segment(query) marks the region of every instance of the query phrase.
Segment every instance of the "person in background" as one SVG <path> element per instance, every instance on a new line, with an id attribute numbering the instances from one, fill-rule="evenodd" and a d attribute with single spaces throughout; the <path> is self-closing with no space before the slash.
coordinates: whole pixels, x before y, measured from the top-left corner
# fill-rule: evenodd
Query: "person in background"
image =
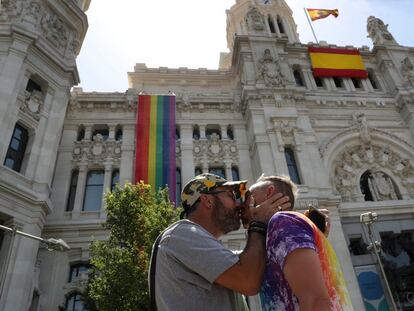
<path id="1" fill-rule="evenodd" d="M 260 291 L 261 303 L 264 310 L 291 311 L 311 311 L 352 310 L 348 293 L 338 261 L 332 248 L 325 236 L 308 217 L 300 213 L 288 211 L 281 211 L 272 216 L 263 234 L 266 235 L 266 254 L 267 260 L 263 279 Z M 252 220 L 250 213 L 253 202 L 259 204 L 278 193 L 288 196 L 293 209 L 297 187 L 288 177 L 279 176 L 262 177 L 256 183 L 250 187 L 246 200 L 250 205 L 243 210 L 242 219 L 244 226 L 248 227 Z"/>

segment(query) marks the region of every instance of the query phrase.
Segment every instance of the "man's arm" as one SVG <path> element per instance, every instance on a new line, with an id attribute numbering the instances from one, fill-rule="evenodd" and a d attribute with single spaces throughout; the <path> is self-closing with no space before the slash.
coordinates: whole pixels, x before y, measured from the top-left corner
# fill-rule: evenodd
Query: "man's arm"
<path id="1" fill-rule="evenodd" d="M 215 283 L 243 294 L 251 296 L 257 294 L 260 290 L 263 275 L 265 267 L 266 257 L 266 250 L 265 248 L 266 236 L 256 232 L 250 232 L 247 239 L 247 243 L 245 248 L 238 258 L 240 258 L 239 262 L 234 265 L 220 275 L 215 281 Z M 251 208 L 252 220 L 259 221 L 267 224 L 269 220 L 277 211 L 279 206 L 286 204 L 286 197 L 279 193 L 272 196 L 263 202 L 258 206 Z"/>
<path id="2" fill-rule="evenodd" d="M 293 251 L 287 256 L 283 270 L 286 279 L 293 292 L 298 298 L 300 307 L 300 311 L 329 311 L 332 309 L 327 288 L 326 288 L 320 263 L 319 258 L 315 250 L 306 248 L 301 248 Z"/>

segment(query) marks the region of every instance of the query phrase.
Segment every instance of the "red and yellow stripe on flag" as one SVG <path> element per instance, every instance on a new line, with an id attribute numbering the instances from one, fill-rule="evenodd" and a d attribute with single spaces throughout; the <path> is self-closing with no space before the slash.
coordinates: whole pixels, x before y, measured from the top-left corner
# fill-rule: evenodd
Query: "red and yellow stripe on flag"
<path id="1" fill-rule="evenodd" d="M 134 182 L 144 181 L 146 183 L 151 185 L 156 190 L 160 187 L 168 186 L 171 201 L 176 202 L 176 168 L 175 145 L 175 96 L 165 95 L 138 95 L 138 103 L 136 129 L 136 146 Z"/>
<path id="2" fill-rule="evenodd" d="M 360 54 L 357 49 L 322 48 L 320 47 L 309 47 L 308 50 L 309 50 L 313 73 L 314 77 L 340 77 L 363 78 L 367 78 L 368 74 L 366 70 Z"/>
<path id="3" fill-rule="evenodd" d="M 310 9 L 308 8 L 306 9 L 312 21 L 328 17 L 329 15 L 333 15 L 335 18 L 339 16 L 339 10 L 337 9 Z"/>

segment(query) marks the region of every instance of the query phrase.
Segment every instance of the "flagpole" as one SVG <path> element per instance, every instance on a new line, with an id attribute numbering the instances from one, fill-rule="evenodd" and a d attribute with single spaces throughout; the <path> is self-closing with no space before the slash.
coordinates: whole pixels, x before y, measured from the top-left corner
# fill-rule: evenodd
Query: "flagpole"
<path id="1" fill-rule="evenodd" d="M 309 16 L 307 12 L 305 7 L 304 10 L 304 11 L 309 24 L 312 31 L 312 32 L 317 44 L 319 44 L 319 42 L 317 38 L 314 30 L 310 20 L 309 17 Z"/>

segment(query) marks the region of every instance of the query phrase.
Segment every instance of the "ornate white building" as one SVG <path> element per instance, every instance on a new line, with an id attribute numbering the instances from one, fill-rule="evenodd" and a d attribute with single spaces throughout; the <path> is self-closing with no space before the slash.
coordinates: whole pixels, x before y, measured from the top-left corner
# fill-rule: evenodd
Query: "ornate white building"
<path id="1" fill-rule="evenodd" d="M 330 210 L 332 225 L 330 239 L 340 259 L 355 310 L 364 310 L 364 279 L 359 287 L 357 276 L 368 270 L 379 276 L 387 300 L 385 286 L 375 256 L 365 249 L 370 242 L 366 228 L 359 221 L 360 214 L 371 211 L 379 213 L 374 228 L 375 239 L 382 242 L 384 263 L 397 304 L 403 311 L 414 309 L 414 48 L 401 46 L 379 18 L 369 17 L 367 21 L 368 36 L 373 40 L 373 49 L 359 47 L 369 79 L 331 78 L 315 79 L 312 74 L 307 44 L 300 43 L 291 10 L 283 0 L 238 0 L 227 12 L 227 41 L 230 52 L 221 54 L 219 69 L 147 68 L 145 64 L 137 63 L 133 72 L 128 73 L 129 87 L 126 93 L 88 93 L 79 88 L 69 89 L 79 82 L 75 61 L 87 29 L 86 11 L 90 1 L 1 0 L 0 12 L 0 224 L 43 237 L 63 238 L 72 248 L 67 252 L 49 252 L 36 241 L 0 231 L 1 310 L 80 310 L 80 293 L 87 277 L 90 241 L 105 238 L 106 233 L 101 226 L 106 217 L 103 193 L 116 184 L 132 180 L 135 139 L 136 104 L 138 92 L 165 94 L 172 90 L 177 96 L 177 182 L 180 187 L 197 173 L 211 171 L 231 179 L 248 179 L 251 183 L 262 174 L 286 174 L 299 184 L 300 192 L 296 208 L 304 209 L 309 203 Z M 222 242 L 232 250 L 244 247 L 244 231 L 225 236 Z M 258 310 L 257 301 L 251 300 L 252 310 Z M 320 46 L 332 46 L 321 41 Z"/>

